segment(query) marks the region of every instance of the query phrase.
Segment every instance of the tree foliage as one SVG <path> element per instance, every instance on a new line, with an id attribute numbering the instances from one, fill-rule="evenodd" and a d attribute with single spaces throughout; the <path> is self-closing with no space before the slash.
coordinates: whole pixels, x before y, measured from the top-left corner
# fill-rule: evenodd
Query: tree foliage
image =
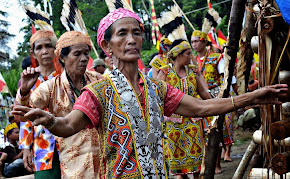
<path id="1" fill-rule="evenodd" d="M 99 21 L 108 13 L 108 9 L 104 0 L 76 0 L 78 6 L 83 15 L 83 19 L 86 25 L 89 34 L 96 48 L 100 53 L 100 49 L 97 44 L 96 38 Z M 192 1 L 184 0 L 176 0 L 180 7 L 187 16 L 190 21 L 196 29 L 201 29 L 203 19 L 207 11 L 207 0 L 196 0 Z M 150 8 L 149 0 L 132 0 L 133 8 L 135 12 L 139 14 L 144 23 L 145 29 L 144 36 L 143 51 L 146 50 L 146 54 L 152 52 L 153 54 L 156 50 L 152 43 L 151 34 L 151 19 L 147 12 Z M 60 21 L 60 17 L 62 9 L 62 1 L 54 0 L 50 2 L 52 2 L 53 15 L 53 27 L 58 37 L 66 31 Z M 212 7 L 217 10 L 223 19 L 221 23 L 218 27 L 222 30 L 225 35 L 227 35 L 227 24 L 230 12 L 231 1 L 229 1 Z M 25 42 L 19 46 L 18 50 L 18 54 L 23 58 L 28 55 L 29 44 L 28 43 L 30 35 L 31 37 L 30 25 L 22 29 L 26 34 L 25 38 Z M 170 0 L 155 0 L 154 4 L 157 17 L 160 17 L 160 13 L 163 11 L 167 11 L 175 4 Z M 188 39 L 190 39 L 190 36 L 193 30 L 184 19 L 185 28 L 187 33 Z M 43 0 L 33 0 L 34 5 L 40 4 L 43 10 Z M 211 2 L 213 5 L 224 0 L 212 0 Z M 95 58 L 93 51 L 90 55 Z M 146 65 L 147 60 L 148 59 L 144 60 Z M 164 33 L 162 29 L 160 33 Z M 188 13 L 192 11 L 196 12 Z"/>

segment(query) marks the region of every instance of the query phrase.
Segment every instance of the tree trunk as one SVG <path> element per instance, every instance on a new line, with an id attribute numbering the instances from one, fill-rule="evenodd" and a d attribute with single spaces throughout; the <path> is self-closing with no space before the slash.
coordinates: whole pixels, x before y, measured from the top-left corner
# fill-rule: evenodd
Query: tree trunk
<path id="1" fill-rule="evenodd" d="M 227 87 L 223 94 L 225 98 L 229 96 L 230 86 L 232 81 L 232 77 L 234 70 L 235 63 L 239 46 L 239 41 L 242 28 L 243 16 L 244 18 L 245 5 L 247 2 L 247 0 L 233 0 L 231 10 L 230 16 L 229 33 L 229 39 L 227 44 L 225 53 L 230 57 L 229 62 L 229 74 L 227 83 Z M 225 115 L 221 115 L 218 120 L 218 130 L 215 128 L 211 129 L 210 131 L 208 144 L 206 148 L 205 159 L 205 170 L 204 179 L 210 179 L 214 178 L 215 172 L 216 162 L 219 145 L 222 139 L 222 132 Z"/>

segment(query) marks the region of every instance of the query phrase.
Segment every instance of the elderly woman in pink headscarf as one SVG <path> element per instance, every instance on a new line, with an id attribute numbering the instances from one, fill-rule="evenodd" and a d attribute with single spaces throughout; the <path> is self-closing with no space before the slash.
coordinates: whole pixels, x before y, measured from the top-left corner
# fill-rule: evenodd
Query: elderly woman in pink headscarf
<path id="1" fill-rule="evenodd" d="M 162 81 L 148 78 L 147 76 L 138 70 L 138 60 L 141 55 L 143 25 L 138 15 L 128 10 L 120 8 L 111 12 L 100 21 L 98 32 L 98 43 L 101 47 L 114 61 L 114 67 L 110 74 L 103 79 L 92 83 L 86 86 L 74 105 L 73 110 L 65 117 L 56 117 L 39 109 L 33 109 L 21 106 L 14 106 L 13 114 L 24 116 L 23 119 L 33 120 L 34 125 L 41 124 L 47 126 L 52 133 L 59 136 L 66 137 L 73 135 L 89 124 L 93 124 L 97 129 L 100 135 L 101 141 L 100 157 L 101 163 L 101 178 L 167 178 L 168 176 L 165 168 L 163 148 L 164 144 L 163 135 L 164 137 L 163 128 L 164 115 L 169 116 L 173 113 L 191 117 L 216 115 L 230 112 L 237 108 L 256 103 L 269 103 L 282 104 L 273 98 L 285 96 L 287 89 L 287 85 L 276 85 L 260 89 L 251 93 L 244 94 L 231 99 L 220 99 L 198 100 L 181 92 Z M 266 94 L 270 96 L 265 98 Z"/>

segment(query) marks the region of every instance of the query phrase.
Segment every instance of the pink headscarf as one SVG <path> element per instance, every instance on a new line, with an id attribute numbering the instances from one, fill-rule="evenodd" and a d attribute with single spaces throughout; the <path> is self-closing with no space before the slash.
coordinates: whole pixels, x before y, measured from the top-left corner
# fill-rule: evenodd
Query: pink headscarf
<path id="1" fill-rule="evenodd" d="M 123 8 L 118 8 L 120 9 L 116 9 L 108 14 L 102 19 L 101 20 L 99 24 L 97 35 L 97 40 L 98 44 L 107 55 L 108 55 L 106 51 L 101 47 L 101 42 L 104 38 L 105 32 L 113 23 L 122 18 L 130 17 L 135 19 L 139 21 L 142 24 L 140 17 L 138 15 L 131 11 Z"/>

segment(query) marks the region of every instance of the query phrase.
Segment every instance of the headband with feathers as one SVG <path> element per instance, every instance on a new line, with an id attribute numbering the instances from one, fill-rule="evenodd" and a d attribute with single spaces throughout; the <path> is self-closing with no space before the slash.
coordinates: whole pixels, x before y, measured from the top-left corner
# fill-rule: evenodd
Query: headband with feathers
<path id="1" fill-rule="evenodd" d="M 161 13 L 161 17 L 157 19 L 158 23 L 163 30 L 164 28 L 165 34 L 170 41 L 173 42 L 174 42 L 174 40 L 180 39 L 187 40 L 187 35 L 186 37 L 185 29 L 184 25 L 182 21 L 182 14 L 180 10 L 177 6 L 172 6 L 171 9 L 171 11 L 163 12 Z"/>

